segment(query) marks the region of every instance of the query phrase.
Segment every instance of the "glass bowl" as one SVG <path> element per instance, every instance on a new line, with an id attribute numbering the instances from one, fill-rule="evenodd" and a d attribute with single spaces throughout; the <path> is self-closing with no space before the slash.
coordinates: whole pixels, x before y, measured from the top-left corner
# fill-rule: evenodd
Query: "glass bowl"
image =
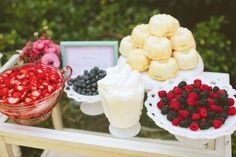
<path id="1" fill-rule="evenodd" d="M 41 66 L 44 68 L 49 68 L 54 72 L 58 74 L 61 79 L 60 85 L 59 85 L 58 89 L 49 95 L 39 100 L 30 103 L 24 104 L 25 103 L 13 104 L 1 104 L 0 102 L 0 112 L 1 112 L 6 115 L 11 119 L 12 119 L 17 123 L 23 125 L 36 125 L 48 119 L 51 114 L 53 108 L 55 107 L 59 100 L 63 92 L 64 85 L 66 81 L 71 77 L 72 71 L 71 67 L 67 66 L 60 70 L 52 66 L 42 64 Z M 28 64 L 20 65 L 7 70 L 19 69 L 24 67 L 27 66 L 35 66 L 33 62 Z M 3 71 L 0 75 L 1 75 L 5 74 L 4 73 Z"/>

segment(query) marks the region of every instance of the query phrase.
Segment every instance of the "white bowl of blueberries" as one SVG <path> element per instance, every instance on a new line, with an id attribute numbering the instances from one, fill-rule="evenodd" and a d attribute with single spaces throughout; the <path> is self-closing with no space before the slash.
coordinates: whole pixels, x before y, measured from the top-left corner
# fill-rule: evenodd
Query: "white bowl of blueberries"
<path id="1" fill-rule="evenodd" d="M 68 97 L 74 100 L 79 103 L 81 109 L 85 114 L 92 115 L 97 115 L 103 113 L 103 111 L 100 96 L 99 98 L 97 87 L 97 82 L 106 76 L 106 71 L 98 68 L 99 67 L 95 67 L 90 70 L 84 70 L 83 74 L 81 75 L 74 75 L 66 82 L 64 91 L 66 92 Z"/>

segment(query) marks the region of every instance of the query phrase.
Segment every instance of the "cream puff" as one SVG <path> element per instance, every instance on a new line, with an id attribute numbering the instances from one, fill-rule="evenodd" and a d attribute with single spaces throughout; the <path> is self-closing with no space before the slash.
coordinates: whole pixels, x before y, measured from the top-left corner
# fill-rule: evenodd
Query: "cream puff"
<path id="1" fill-rule="evenodd" d="M 146 24 L 140 24 L 142 25 L 137 25 L 133 30 L 131 34 L 131 39 L 133 40 L 131 40 L 134 47 L 139 48 L 143 48 L 144 43 L 149 36 L 150 35 L 148 29 L 148 25 Z"/>
<path id="2" fill-rule="evenodd" d="M 125 37 L 121 40 L 120 44 L 119 51 L 122 55 L 127 57 L 128 53 L 134 49 L 134 48 L 131 42 L 131 36 L 130 35 Z"/>

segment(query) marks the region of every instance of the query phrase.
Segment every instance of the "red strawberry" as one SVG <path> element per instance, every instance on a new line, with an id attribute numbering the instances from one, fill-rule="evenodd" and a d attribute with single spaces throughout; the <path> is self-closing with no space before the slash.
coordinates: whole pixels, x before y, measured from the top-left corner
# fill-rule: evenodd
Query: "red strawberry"
<path id="1" fill-rule="evenodd" d="M 197 113 L 193 113 L 192 116 L 192 120 L 199 120 L 201 118 L 199 114 Z"/>
<path id="2" fill-rule="evenodd" d="M 25 98 L 24 102 L 27 103 L 33 102 L 32 101 L 32 99 L 27 97 L 28 98 Z"/>
<path id="3" fill-rule="evenodd" d="M 216 129 L 220 128 L 222 126 L 223 122 L 221 119 L 217 119 L 213 120 L 213 127 Z"/>
<path id="4" fill-rule="evenodd" d="M 160 110 L 165 104 L 161 101 L 160 101 L 157 103 L 157 106 Z"/>
<path id="5" fill-rule="evenodd" d="M 192 131 L 196 131 L 200 128 L 199 127 L 198 123 L 192 122 L 189 127 Z"/>
<path id="6" fill-rule="evenodd" d="M 170 92 L 167 93 L 167 98 L 170 99 L 174 98 L 175 94 L 174 96 L 174 93 Z"/>
<path id="7" fill-rule="evenodd" d="M 228 98 L 228 102 L 229 106 L 233 106 L 234 104 L 234 99 L 232 98 Z"/>
<path id="8" fill-rule="evenodd" d="M 192 85 L 187 85 L 183 88 L 187 91 L 187 93 L 191 92 L 193 88 Z"/>
<path id="9" fill-rule="evenodd" d="M 203 84 L 202 84 L 200 88 L 202 91 L 207 91 L 209 87 L 207 86 L 209 85 Z"/>
<path id="10" fill-rule="evenodd" d="M 19 92 L 14 92 L 12 96 L 16 98 L 20 98 L 22 94 Z"/>
<path id="11" fill-rule="evenodd" d="M 173 110 L 178 111 L 180 108 L 180 103 L 177 101 L 173 102 L 171 102 L 170 105 L 170 109 Z"/>
<path id="12" fill-rule="evenodd" d="M 181 93 L 182 91 L 182 89 L 178 87 L 174 87 L 173 91 L 176 95 Z"/>
<path id="13" fill-rule="evenodd" d="M 227 114 L 230 115 L 236 115 L 236 108 L 234 107 L 232 107 L 228 109 Z"/>
<path id="14" fill-rule="evenodd" d="M 189 106 L 193 106 L 197 103 L 196 102 L 193 98 L 187 98 L 187 100 L 186 101 Z"/>
<path id="15" fill-rule="evenodd" d="M 37 90 L 36 90 L 32 92 L 32 96 L 34 97 L 38 97 L 41 96 L 41 91 Z"/>
<path id="16" fill-rule="evenodd" d="M 199 112 L 200 116 L 204 118 L 207 117 L 207 109 L 203 107 L 202 106 L 199 110 Z"/>
<path id="17" fill-rule="evenodd" d="M 200 88 L 202 84 L 201 80 L 197 79 L 195 80 L 194 81 L 194 87 L 196 88 Z"/>
<path id="18" fill-rule="evenodd" d="M 172 125 L 177 126 L 179 125 L 180 121 L 178 118 L 176 118 L 172 120 Z"/>
<path id="19" fill-rule="evenodd" d="M 2 88 L 0 90 L 0 95 L 1 97 L 6 96 L 8 92 L 8 88 L 6 87 Z"/>
<path id="20" fill-rule="evenodd" d="M 162 90 L 158 92 L 158 96 L 161 98 L 166 97 L 167 94 L 166 91 Z"/>
<path id="21" fill-rule="evenodd" d="M 186 110 L 179 110 L 178 113 L 181 117 L 186 118 L 189 116 L 189 112 Z"/>

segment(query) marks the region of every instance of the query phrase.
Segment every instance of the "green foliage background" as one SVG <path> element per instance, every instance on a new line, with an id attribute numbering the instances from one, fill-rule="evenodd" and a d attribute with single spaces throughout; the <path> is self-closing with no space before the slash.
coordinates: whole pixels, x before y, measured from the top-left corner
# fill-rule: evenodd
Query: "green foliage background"
<path id="1" fill-rule="evenodd" d="M 21 49 L 27 40 L 32 40 L 34 32 L 38 31 L 45 26 L 49 27 L 48 33 L 54 41 L 59 42 L 65 40 L 119 40 L 124 36 L 129 34 L 134 26 L 140 23 L 147 23 L 149 19 L 153 14 L 162 13 L 168 13 L 179 19 L 181 25 L 190 29 L 193 33 L 197 43 L 197 49 L 203 58 L 205 65 L 205 70 L 210 71 L 223 72 L 230 73 L 231 77 L 231 84 L 236 88 L 236 72 L 235 68 L 236 62 L 236 21 L 235 17 L 236 9 L 236 1 L 232 0 L 200 0 L 196 1 L 182 0 L 173 0 L 169 1 L 161 0 L 128 0 L 130 1 L 122 0 L 69 0 L 33 0 L 0 0 L 0 52 L 4 52 L 9 55 L 17 49 Z M 236 155 L 236 135 L 233 135 L 233 155 Z"/>

